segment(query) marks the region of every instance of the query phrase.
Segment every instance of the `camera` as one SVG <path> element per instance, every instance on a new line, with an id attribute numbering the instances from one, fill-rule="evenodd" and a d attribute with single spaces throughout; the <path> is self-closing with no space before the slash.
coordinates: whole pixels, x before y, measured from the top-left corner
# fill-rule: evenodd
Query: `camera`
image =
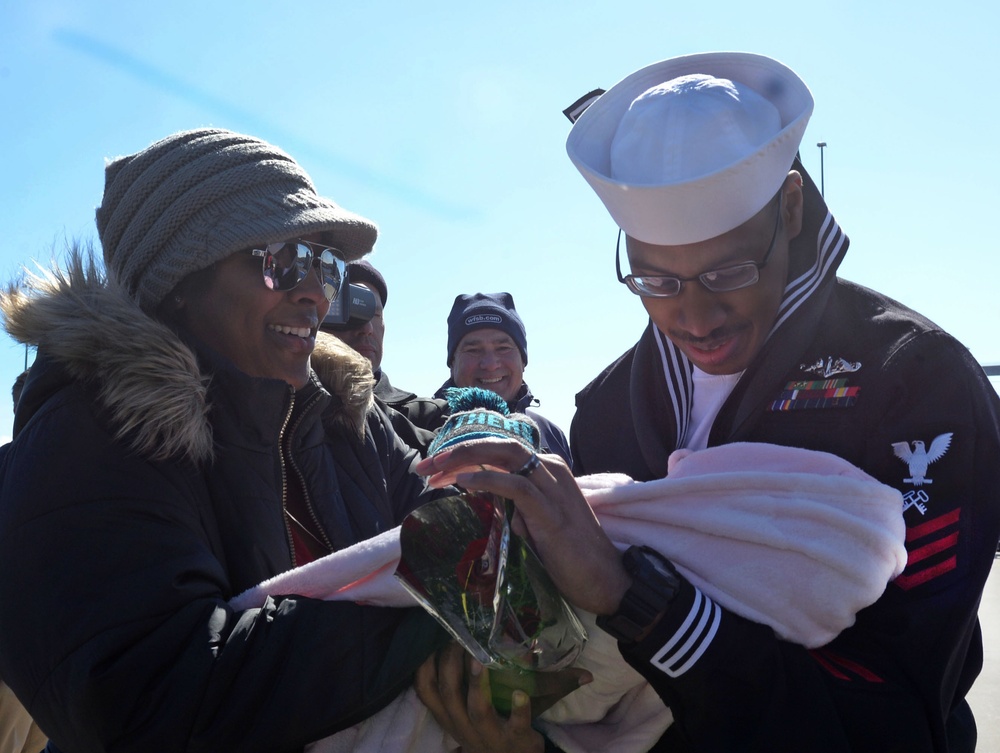
<path id="1" fill-rule="evenodd" d="M 375 294 L 365 286 L 357 284 L 344 284 L 341 293 L 330 305 L 329 311 L 320 326 L 321 330 L 333 332 L 347 330 L 359 327 L 370 320 L 376 313 L 376 303 Z"/>

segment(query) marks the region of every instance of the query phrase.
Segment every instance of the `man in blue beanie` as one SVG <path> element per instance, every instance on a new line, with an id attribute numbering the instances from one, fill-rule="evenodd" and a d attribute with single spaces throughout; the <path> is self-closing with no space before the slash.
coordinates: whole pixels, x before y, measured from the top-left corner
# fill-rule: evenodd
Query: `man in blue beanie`
<path id="1" fill-rule="evenodd" d="M 559 455 L 571 464 L 572 460 L 568 440 L 560 428 L 530 408 L 540 404 L 523 380 L 523 371 L 528 362 L 525 326 L 515 307 L 513 298 L 509 292 L 491 293 L 458 294 L 448 317 L 447 364 L 451 370 L 451 377 L 434 395 L 440 399 L 450 387 L 480 387 L 496 393 L 506 401 L 511 412 L 528 414 L 539 424 L 543 451 Z"/>

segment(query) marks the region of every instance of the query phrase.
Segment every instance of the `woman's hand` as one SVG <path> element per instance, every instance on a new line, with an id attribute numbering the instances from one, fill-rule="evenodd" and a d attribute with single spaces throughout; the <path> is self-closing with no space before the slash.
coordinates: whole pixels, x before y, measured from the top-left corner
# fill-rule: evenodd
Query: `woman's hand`
<path id="1" fill-rule="evenodd" d="M 503 714 L 508 715 L 512 708 L 514 695 L 519 691 L 527 695 L 530 701 L 530 714 L 532 718 L 539 716 L 564 697 L 593 679 L 591 673 L 581 668 L 570 667 L 559 671 L 524 671 L 513 669 L 486 668 L 493 706 Z M 467 663 L 476 661 L 470 657 Z"/>
<path id="2" fill-rule="evenodd" d="M 541 464 L 525 476 L 516 474 L 533 455 L 515 440 L 482 440 L 462 444 L 421 461 L 416 470 L 430 477 L 430 484 L 453 478 L 461 487 L 471 490 L 492 492 L 513 501 L 519 513 L 519 521 L 550 576 L 563 595 L 577 607 L 596 614 L 611 614 L 617 609 L 631 581 L 621 562 L 621 555 L 604 532 L 579 488 L 571 472 L 562 459 L 553 455 L 539 456 Z"/>
<path id="3" fill-rule="evenodd" d="M 421 701 L 425 704 L 442 728 L 461 745 L 463 753 L 539 753 L 544 750 L 544 739 L 531 725 L 532 718 L 564 696 L 592 679 L 589 673 L 581 669 L 532 673 L 533 682 L 530 695 L 519 687 L 514 687 L 525 675 L 487 670 L 456 643 L 452 643 L 427 660 L 417 671 L 414 687 Z M 509 699 L 510 715 L 506 718 L 494 709 L 493 690 Z"/>

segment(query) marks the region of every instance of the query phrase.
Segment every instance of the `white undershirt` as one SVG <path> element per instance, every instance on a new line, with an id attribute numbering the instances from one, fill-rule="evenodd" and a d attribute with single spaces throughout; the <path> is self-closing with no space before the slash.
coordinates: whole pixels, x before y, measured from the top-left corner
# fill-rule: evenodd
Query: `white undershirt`
<path id="1" fill-rule="evenodd" d="M 707 447 L 711 428 L 722 406 L 741 377 L 743 372 L 723 375 L 710 375 L 694 366 L 693 371 L 694 390 L 693 395 L 693 404 L 685 447 L 692 450 L 699 450 Z"/>

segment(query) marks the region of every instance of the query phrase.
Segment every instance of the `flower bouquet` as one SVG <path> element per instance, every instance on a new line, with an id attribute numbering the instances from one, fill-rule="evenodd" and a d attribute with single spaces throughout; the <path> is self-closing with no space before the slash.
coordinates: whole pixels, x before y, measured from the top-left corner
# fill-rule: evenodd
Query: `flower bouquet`
<path id="1" fill-rule="evenodd" d="M 525 539 L 510 530 L 514 503 L 487 493 L 466 493 L 426 503 L 405 518 L 400 531 L 401 558 L 395 575 L 424 608 L 438 620 L 471 655 L 494 673 L 498 669 L 508 673 L 503 682 L 506 696 L 518 684 L 531 695 L 533 672 L 562 670 L 573 663 L 586 641 L 586 631 L 555 587 L 538 558 Z M 509 695 L 498 699 L 494 693 L 494 702 L 500 710 L 509 711 Z M 510 672 L 523 676 L 523 682 L 511 683 Z"/>

